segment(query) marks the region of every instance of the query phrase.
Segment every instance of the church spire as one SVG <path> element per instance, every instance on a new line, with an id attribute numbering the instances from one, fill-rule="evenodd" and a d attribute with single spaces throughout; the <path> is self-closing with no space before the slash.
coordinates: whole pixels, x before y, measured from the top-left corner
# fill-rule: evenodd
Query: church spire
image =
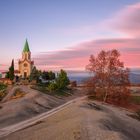
<path id="1" fill-rule="evenodd" d="M 23 52 L 30 52 L 30 51 L 27 39 L 26 40 L 24 47 Z"/>

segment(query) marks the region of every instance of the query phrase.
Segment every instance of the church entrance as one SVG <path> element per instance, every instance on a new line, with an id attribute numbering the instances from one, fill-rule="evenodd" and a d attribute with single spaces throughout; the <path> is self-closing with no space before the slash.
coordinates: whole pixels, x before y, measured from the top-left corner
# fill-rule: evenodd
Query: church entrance
<path id="1" fill-rule="evenodd" d="M 24 72 L 24 78 L 27 78 L 27 72 Z"/>

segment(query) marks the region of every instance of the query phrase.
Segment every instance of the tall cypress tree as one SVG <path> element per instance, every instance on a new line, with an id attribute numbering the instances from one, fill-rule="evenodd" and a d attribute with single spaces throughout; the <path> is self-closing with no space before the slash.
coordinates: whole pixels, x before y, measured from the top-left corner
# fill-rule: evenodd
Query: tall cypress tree
<path id="1" fill-rule="evenodd" d="M 9 76 L 10 80 L 13 80 L 14 78 L 14 59 L 12 59 L 12 61 L 11 65 L 9 69 Z"/>

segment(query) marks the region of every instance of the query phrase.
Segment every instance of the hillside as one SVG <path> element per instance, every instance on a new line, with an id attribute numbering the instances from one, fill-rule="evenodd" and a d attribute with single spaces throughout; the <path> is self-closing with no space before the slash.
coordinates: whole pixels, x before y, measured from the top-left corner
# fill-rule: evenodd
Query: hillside
<path id="1" fill-rule="evenodd" d="M 26 86 L 21 86 L 17 88 L 19 88 L 23 90 L 26 93 L 25 96 L 17 99 L 9 99 L 13 96 L 12 95 L 11 93 L 11 97 L 7 97 L 10 98 L 6 100 L 9 100 L 4 102 L 5 103 L 0 103 L 0 125 L 1 123 L 0 128 L 17 123 L 24 120 L 29 119 L 29 118 L 39 114 L 47 111 L 51 109 L 64 103 L 65 101 L 64 99 L 48 95 L 32 89 Z M 16 87 L 15 88 L 16 90 Z"/>

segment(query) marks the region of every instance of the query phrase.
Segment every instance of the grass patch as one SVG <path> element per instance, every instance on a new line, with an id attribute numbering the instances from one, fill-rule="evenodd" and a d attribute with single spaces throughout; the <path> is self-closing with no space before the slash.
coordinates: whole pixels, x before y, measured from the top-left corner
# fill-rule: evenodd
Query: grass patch
<path id="1" fill-rule="evenodd" d="M 3 98 L 7 95 L 6 90 L 1 90 L 0 93 L 0 100 L 1 102 Z"/>
<path id="2" fill-rule="evenodd" d="M 93 95 L 89 95 L 88 98 L 88 99 L 95 100 L 97 99 L 97 97 Z"/>
<path id="3" fill-rule="evenodd" d="M 4 84 L 0 84 L 0 101 L 5 97 L 7 93 L 6 94 L 6 90 L 7 86 Z"/>
<path id="4" fill-rule="evenodd" d="M 15 99 L 19 98 L 24 97 L 26 93 L 24 92 L 19 88 L 17 88 L 14 93 L 12 97 L 11 98 L 11 99 Z"/>
<path id="5" fill-rule="evenodd" d="M 131 103 L 138 104 L 140 104 L 140 96 L 131 96 Z"/>
<path id="6" fill-rule="evenodd" d="M 52 91 L 50 92 L 47 88 L 46 86 L 40 85 L 41 86 L 35 85 L 37 86 L 31 86 L 31 88 L 42 92 L 49 95 L 58 96 L 69 96 L 73 94 L 73 90 L 72 89 L 58 90 Z"/>
<path id="7" fill-rule="evenodd" d="M 139 122 L 140 120 L 140 110 L 139 110 L 134 113 L 136 114 L 129 114 L 127 115 L 133 118 L 138 120 Z"/>
<path id="8" fill-rule="evenodd" d="M 134 95 L 130 97 L 130 103 L 140 105 L 140 96 L 135 95 L 134 97 Z M 94 100 L 98 100 L 98 98 L 94 95 L 89 95 L 88 98 Z"/>
<path id="9" fill-rule="evenodd" d="M 4 84 L 0 84 L 0 91 L 6 89 L 8 87 Z"/>

